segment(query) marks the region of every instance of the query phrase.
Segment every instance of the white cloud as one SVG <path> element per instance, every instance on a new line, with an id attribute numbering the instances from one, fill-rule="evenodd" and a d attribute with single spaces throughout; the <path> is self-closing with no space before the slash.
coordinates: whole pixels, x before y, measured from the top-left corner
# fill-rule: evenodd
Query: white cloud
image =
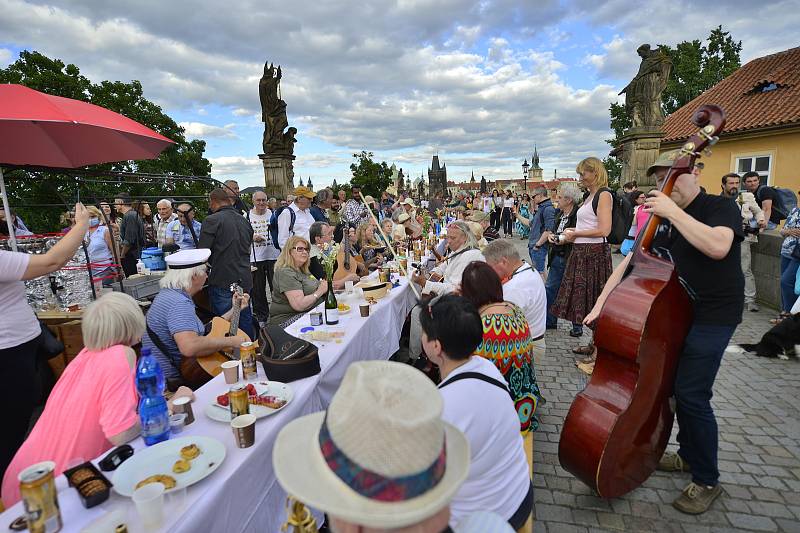
<path id="1" fill-rule="evenodd" d="M 11 50 L 4 48 L 0 48 L 0 66 L 5 66 L 13 62 L 12 58 L 13 56 Z"/>
<path id="2" fill-rule="evenodd" d="M 230 138 L 237 139 L 239 138 L 233 130 L 234 126 L 233 124 L 229 124 L 222 127 L 212 125 L 199 122 L 180 122 L 179 125 L 185 129 L 187 137 L 191 139 L 216 138 Z"/>

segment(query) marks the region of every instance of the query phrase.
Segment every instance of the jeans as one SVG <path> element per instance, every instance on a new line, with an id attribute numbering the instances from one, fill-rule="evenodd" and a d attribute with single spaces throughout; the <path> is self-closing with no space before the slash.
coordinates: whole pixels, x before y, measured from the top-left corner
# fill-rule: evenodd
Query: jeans
<path id="1" fill-rule="evenodd" d="M 553 255 L 549 267 L 548 275 L 545 284 L 547 304 L 546 327 L 553 329 L 557 327 L 557 317 L 550 312 L 550 308 L 554 303 L 557 296 L 564 275 L 566 264 L 566 257 L 557 255 Z M 582 331 L 582 325 L 579 323 L 572 323 L 572 331 Z"/>
<path id="2" fill-rule="evenodd" d="M 259 322 L 267 322 L 269 318 L 269 304 L 266 293 L 268 284 L 270 292 L 272 289 L 272 280 L 273 280 L 275 260 L 266 260 L 253 263 L 257 268 L 253 273 L 253 288 L 251 292 L 252 309 L 254 314 Z"/>
<path id="3" fill-rule="evenodd" d="M 741 266 L 744 276 L 745 283 L 744 290 L 745 304 L 751 304 L 755 303 L 757 293 L 756 290 L 755 280 L 752 273 L 751 242 L 746 239 L 741 242 Z"/>
<path id="4" fill-rule="evenodd" d="M 232 308 L 232 295 L 229 289 L 208 285 L 208 296 L 212 312 L 217 315 L 221 316 Z M 255 339 L 255 329 L 253 325 L 253 316 L 250 307 L 248 306 L 242 308 L 240 312 L 239 324 L 239 328 L 246 333 L 251 339 Z"/>
<path id="5" fill-rule="evenodd" d="M 800 262 L 795 259 L 781 256 L 781 278 L 780 282 L 781 292 L 782 310 L 788 313 L 791 309 L 797 299 L 797 295 L 795 295 L 794 290 L 798 268 Z"/>
<path id="6" fill-rule="evenodd" d="M 529 242 L 528 248 L 532 263 L 534 267 L 540 274 L 545 272 L 545 265 L 548 252 L 546 245 L 539 248 L 538 250 L 534 248 L 533 244 L 534 244 L 538 238 Z"/>
<path id="7" fill-rule="evenodd" d="M 693 483 L 705 486 L 716 486 L 719 478 L 718 463 L 718 427 L 710 401 L 713 394 L 712 388 L 725 350 L 737 326 L 719 326 L 694 324 L 687 335 L 679 360 L 674 387 L 676 403 L 676 413 L 679 430 L 677 438 L 679 445 L 679 454 L 691 467 Z"/>

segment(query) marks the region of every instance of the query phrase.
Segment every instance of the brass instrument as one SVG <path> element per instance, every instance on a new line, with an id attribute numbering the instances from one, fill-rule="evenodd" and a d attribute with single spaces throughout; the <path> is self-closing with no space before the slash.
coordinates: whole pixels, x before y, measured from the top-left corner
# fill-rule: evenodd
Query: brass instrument
<path id="1" fill-rule="evenodd" d="M 302 503 L 290 496 L 286 500 L 287 517 L 287 521 L 280 529 L 286 533 L 318 533 L 318 527 L 315 519 L 309 510 Z M 293 529 L 289 530 L 290 526 Z"/>

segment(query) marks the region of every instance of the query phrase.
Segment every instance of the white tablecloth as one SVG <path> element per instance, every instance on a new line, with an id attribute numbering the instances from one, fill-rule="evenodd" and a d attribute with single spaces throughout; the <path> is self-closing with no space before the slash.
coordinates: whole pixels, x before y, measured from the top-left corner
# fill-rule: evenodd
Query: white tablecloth
<path id="1" fill-rule="evenodd" d="M 195 422 L 187 427 L 179 436 L 203 435 L 217 439 L 226 446 L 226 459 L 212 475 L 187 489 L 185 501 L 178 507 L 169 507 L 160 531 L 181 532 L 255 532 L 278 533 L 286 518 L 285 507 L 286 494 L 277 482 L 272 466 L 272 450 L 278 432 L 291 420 L 326 408 L 350 363 L 357 360 L 386 359 L 397 350 L 403 321 L 415 298 L 403 279 L 400 287 L 394 288 L 374 306 L 368 319 L 360 318 L 357 295 L 343 295 L 341 300 L 351 305 L 351 313 L 341 316 L 339 327 L 347 332 L 341 343 L 330 342 L 319 345 L 321 371 L 319 375 L 293 382 L 294 398 L 283 410 L 256 423 L 256 444 L 248 449 L 236 448 L 229 424 L 209 420 L 203 411 L 217 396 L 229 390 L 221 374 L 196 391 L 196 400 L 193 404 Z M 65 477 L 59 476 L 57 484 L 65 532 L 78 531 L 106 513 L 119 508 L 126 512 L 128 529 L 132 533 L 143 532 L 131 499 L 114 494 L 104 504 L 88 510 L 82 507 L 76 490 L 67 488 Z M 11 521 L 23 514 L 22 504 L 18 503 L 0 516 L 0 531 L 6 531 Z M 293 334 L 310 323 L 308 316 L 304 316 L 286 330 Z M 146 446 L 139 437 L 131 445 L 138 451 Z M 265 377 L 259 364 L 259 377 Z"/>

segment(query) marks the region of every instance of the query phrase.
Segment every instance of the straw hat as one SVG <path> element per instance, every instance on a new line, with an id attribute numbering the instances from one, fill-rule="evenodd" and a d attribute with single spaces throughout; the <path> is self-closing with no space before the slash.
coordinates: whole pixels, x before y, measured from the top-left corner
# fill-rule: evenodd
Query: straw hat
<path id="1" fill-rule="evenodd" d="M 473 210 L 467 215 L 467 220 L 470 221 L 481 223 L 490 219 L 490 215 L 481 211 Z"/>
<path id="2" fill-rule="evenodd" d="M 303 186 L 295 187 L 293 192 L 296 197 L 304 197 L 308 199 L 315 199 L 315 195 L 313 191 L 307 187 Z"/>
<path id="3" fill-rule="evenodd" d="M 414 202 L 411 198 L 407 198 L 400 202 L 401 205 L 409 205 L 413 208 L 415 208 L 417 207 Z"/>
<path id="4" fill-rule="evenodd" d="M 364 197 L 364 202 L 368 204 L 370 204 L 375 203 L 375 199 L 370 195 L 368 195 Z"/>
<path id="5" fill-rule="evenodd" d="M 402 224 L 403 223 L 411 218 L 407 213 L 400 213 L 402 214 L 398 215 L 398 223 Z"/>
<path id="6" fill-rule="evenodd" d="M 279 482 L 286 492 L 305 504 L 352 523 L 373 528 L 396 528 L 416 524 L 436 514 L 450 502 L 467 475 L 470 461 L 468 441 L 460 431 L 441 419 L 443 402 L 438 390 L 424 374 L 405 364 L 386 361 L 353 362 L 349 367 L 327 411 L 304 416 L 287 424 L 277 437 L 273 453 L 273 466 Z"/>

